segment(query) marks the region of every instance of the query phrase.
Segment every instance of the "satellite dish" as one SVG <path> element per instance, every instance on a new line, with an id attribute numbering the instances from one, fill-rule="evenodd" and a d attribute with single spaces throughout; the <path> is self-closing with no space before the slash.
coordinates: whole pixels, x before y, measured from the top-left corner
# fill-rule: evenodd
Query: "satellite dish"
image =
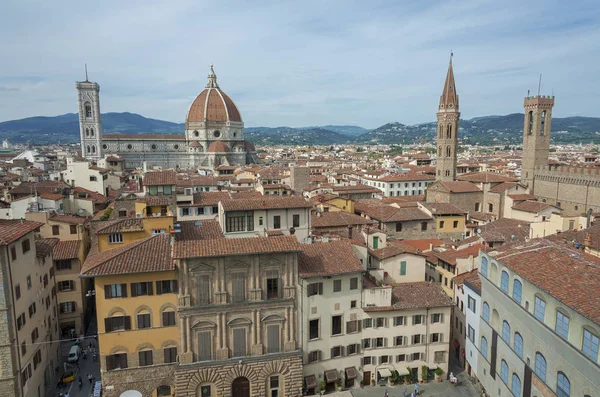
<path id="1" fill-rule="evenodd" d="M 481 229 L 479 227 L 477 230 L 478 235 L 479 234 L 481 233 Z"/>

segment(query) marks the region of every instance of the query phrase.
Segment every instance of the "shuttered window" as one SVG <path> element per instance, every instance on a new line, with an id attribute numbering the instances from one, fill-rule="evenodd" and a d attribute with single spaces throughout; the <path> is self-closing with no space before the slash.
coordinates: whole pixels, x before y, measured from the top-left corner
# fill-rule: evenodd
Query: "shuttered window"
<path id="1" fill-rule="evenodd" d="M 212 339 L 210 331 L 205 331 L 198 334 L 198 349 L 199 361 L 205 361 L 212 360 Z"/>
<path id="2" fill-rule="evenodd" d="M 162 320 L 163 326 L 172 326 L 176 325 L 175 315 L 175 311 L 166 311 L 162 313 Z"/>
<path id="3" fill-rule="evenodd" d="M 141 282 L 137 283 L 131 283 L 130 287 L 131 289 L 131 296 L 133 297 L 142 296 L 153 295 L 153 283 L 151 282 Z"/>
<path id="4" fill-rule="evenodd" d="M 117 316 L 113 317 L 105 318 L 105 332 L 109 332 L 127 330 L 131 329 L 131 316 Z"/>
<path id="5" fill-rule="evenodd" d="M 267 299 L 276 299 L 280 297 L 280 285 L 279 270 L 268 270 L 266 273 L 266 285 Z"/>
<path id="6" fill-rule="evenodd" d="M 280 329 L 279 325 L 267 325 L 267 353 L 275 353 L 280 351 L 280 333 L 279 329 Z"/>
<path id="7" fill-rule="evenodd" d="M 127 297 L 127 284 L 114 284 L 112 285 L 106 285 L 104 286 L 105 292 L 105 299 L 118 298 L 123 298 Z"/>
<path id="8" fill-rule="evenodd" d="M 124 369 L 128 367 L 127 358 L 127 354 L 125 353 L 121 353 L 123 354 L 115 354 L 106 356 L 106 366 L 108 371 L 118 369 Z"/>
<path id="9" fill-rule="evenodd" d="M 148 350 L 144 351 L 140 351 L 139 354 L 139 366 L 145 366 L 152 365 L 153 363 L 153 357 L 152 352 L 151 350 Z"/>
<path id="10" fill-rule="evenodd" d="M 247 355 L 246 344 L 246 328 L 237 328 L 233 330 L 233 357 L 239 357 Z"/>
<path id="11" fill-rule="evenodd" d="M 246 299 L 245 293 L 246 291 L 246 275 L 243 273 L 232 273 L 232 302 L 244 302 Z"/>
<path id="12" fill-rule="evenodd" d="M 150 328 L 151 326 L 151 321 L 150 314 L 148 313 L 144 313 L 142 314 L 138 314 L 137 317 L 138 324 L 137 328 L 141 329 L 144 328 Z"/>
<path id="13" fill-rule="evenodd" d="M 169 347 L 164 349 L 164 362 L 167 363 L 175 363 L 177 359 L 177 347 Z"/>
<path id="14" fill-rule="evenodd" d="M 205 305 L 210 303 L 210 277 L 207 275 L 201 275 L 196 278 L 197 290 L 197 305 Z"/>

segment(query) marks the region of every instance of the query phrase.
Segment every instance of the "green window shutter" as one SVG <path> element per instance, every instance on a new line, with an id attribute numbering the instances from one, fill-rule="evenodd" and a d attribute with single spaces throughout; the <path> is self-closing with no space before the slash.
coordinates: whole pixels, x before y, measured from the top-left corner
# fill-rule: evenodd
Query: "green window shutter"
<path id="1" fill-rule="evenodd" d="M 400 275 L 406 275 L 406 261 L 401 261 L 400 266 Z"/>

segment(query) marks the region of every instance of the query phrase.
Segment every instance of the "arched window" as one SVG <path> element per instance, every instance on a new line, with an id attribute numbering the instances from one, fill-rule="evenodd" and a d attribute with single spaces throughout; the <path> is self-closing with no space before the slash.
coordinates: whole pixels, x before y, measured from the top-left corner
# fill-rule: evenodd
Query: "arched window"
<path id="1" fill-rule="evenodd" d="M 568 339 L 569 326 L 570 320 L 568 316 L 562 312 L 557 310 L 556 319 L 556 323 L 555 330 L 559 335 L 565 339 Z"/>
<path id="2" fill-rule="evenodd" d="M 92 153 L 96 153 L 96 146 L 94 145 L 92 145 Z"/>
<path id="3" fill-rule="evenodd" d="M 488 212 L 491 213 L 493 212 L 493 205 L 492 203 L 488 203 Z"/>
<path id="4" fill-rule="evenodd" d="M 441 157 L 442 155 L 442 146 L 439 146 L 438 151 L 438 157 Z"/>
<path id="5" fill-rule="evenodd" d="M 488 260 L 486 257 L 482 257 L 481 262 L 481 266 L 480 268 L 481 274 L 487 277 L 488 273 Z"/>
<path id="6" fill-rule="evenodd" d="M 517 374 L 513 372 L 512 377 L 512 385 L 511 390 L 514 396 L 516 397 L 520 397 L 521 395 L 521 381 Z"/>
<path id="7" fill-rule="evenodd" d="M 89 145 L 87 145 L 86 150 L 87 153 L 91 153 L 91 149 Z"/>
<path id="8" fill-rule="evenodd" d="M 90 103 L 88 102 L 86 102 L 84 106 L 85 106 L 85 114 L 87 118 L 92 117 L 92 108 Z"/>
<path id="9" fill-rule="evenodd" d="M 517 355 L 522 358 L 523 356 L 523 339 L 520 333 L 516 332 L 514 338 L 514 350 Z"/>
<path id="10" fill-rule="evenodd" d="M 506 343 L 510 345 L 510 342 L 511 328 L 508 322 L 507 321 L 503 321 L 502 336 L 502 337 L 506 342 Z"/>
<path id="11" fill-rule="evenodd" d="M 86 137 L 89 136 L 89 128 L 86 128 L 85 131 L 85 135 Z"/>
<path id="12" fill-rule="evenodd" d="M 479 212 L 480 208 L 480 203 L 478 202 L 476 203 L 475 204 L 475 212 Z"/>
<path id="13" fill-rule="evenodd" d="M 545 126 L 546 110 L 543 110 L 541 116 L 540 134 L 540 135 L 544 135 L 545 131 L 544 130 Z"/>
<path id="14" fill-rule="evenodd" d="M 450 170 L 446 170 L 445 175 L 446 176 L 450 176 Z"/>
<path id="15" fill-rule="evenodd" d="M 533 119 L 534 121 L 533 111 L 529 111 L 528 116 L 528 135 L 532 135 L 533 129 Z"/>
<path id="16" fill-rule="evenodd" d="M 90 137 L 94 137 L 94 129 L 92 128 L 90 128 Z"/>
<path id="17" fill-rule="evenodd" d="M 488 346 L 487 339 L 484 337 L 482 337 L 481 340 L 481 352 L 483 357 L 486 358 L 487 358 L 487 350 Z"/>
<path id="18" fill-rule="evenodd" d="M 536 374 L 542 381 L 546 381 L 546 362 L 545 358 L 541 353 L 537 352 L 536 351 L 535 360 L 535 370 L 534 370 Z"/>
<path id="19" fill-rule="evenodd" d="M 446 157 L 450 157 L 451 155 L 451 151 L 450 146 L 447 146 L 446 151 Z"/>
<path id="20" fill-rule="evenodd" d="M 507 385 L 508 385 L 508 366 L 505 360 L 501 360 L 500 377 L 503 382 Z"/>
<path id="21" fill-rule="evenodd" d="M 448 125 L 447 128 L 446 138 L 449 139 L 453 138 L 452 137 L 452 126 L 450 125 Z"/>
<path id="22" fill-rule="evenodd" d="M 501 276 L 501 290 L 506 293 L 508 294 L 509 284 L 509 276 L 507 272 L 506 271 L 502 271 Z"/>
<path id="23" fill-rule="evenodd" d="M 490 308 L 488 303 L 484 301 L 482 315 L 483 319 L 489 323 L 490 319 Z"/>
<path id="24" fill-rule="evenodd" d="M 562 372 L 558 372 L 557 379 L 557 396 L 560 397 L 569 397 L 570 395 L 570 383 L 568 379 L 564 373 Z"/>
<path id="25" fill-rule="evenodd" d="M 513 298 L 516 302 L 521 303 L 522 295 L 522 283 L 518 280 L 515 279 L 513 283 L 513 295 L 512 293 Z"/>

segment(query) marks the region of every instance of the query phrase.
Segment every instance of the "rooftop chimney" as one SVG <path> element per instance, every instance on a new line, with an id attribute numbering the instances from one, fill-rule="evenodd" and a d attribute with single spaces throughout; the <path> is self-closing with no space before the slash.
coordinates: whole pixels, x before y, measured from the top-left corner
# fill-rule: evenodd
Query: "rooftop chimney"
<path id="1" fill-rule="evenodd" d="M 352 225 L 348 225 L 348 238 L 351 239 L 352 239 L 353 235 L 353 227 Z"/>

